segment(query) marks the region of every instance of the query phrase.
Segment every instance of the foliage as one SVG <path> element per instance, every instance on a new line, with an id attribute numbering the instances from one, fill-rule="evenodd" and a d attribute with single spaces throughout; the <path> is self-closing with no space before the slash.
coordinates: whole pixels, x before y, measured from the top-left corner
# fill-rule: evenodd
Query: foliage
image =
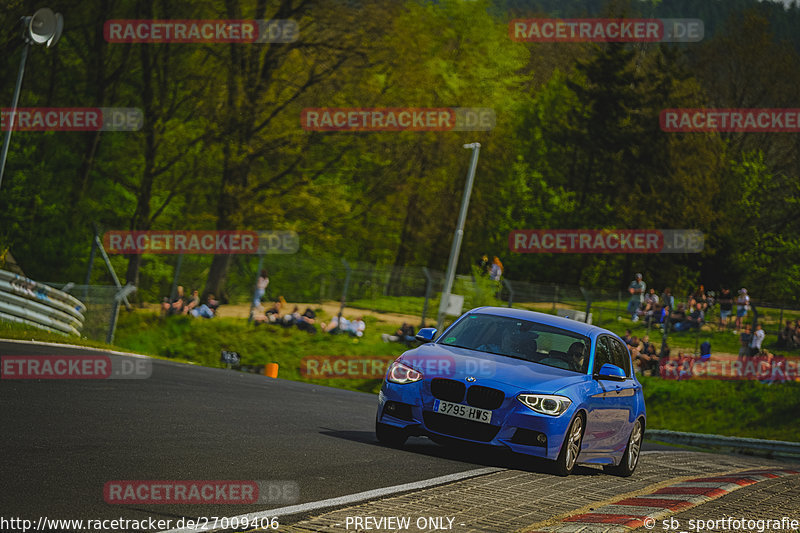
<path id="1" fill-rule="evenodd" d="M 56 7 L 67 15 L 64 36 L 54 49 L 31 48 L 21 106 L 139 107 L 145 116 L 139 132 L 15 132 L 0 196 L 0 250 L 10 249 L 28 276 L 42 280 L 83 282 L 94 223 L 101 229 L 291 229 L 300 233 L 301 251 L 296 257 L 266 257 L 276 291 L 314 298 L 325 275 L 334 275 L 341 258 L 382 267 L 424 266 L 444 271 L 470 159 L 463 143 L 482 143 L 459 262 L 461 275 L 484 253 L 501 257 L 508 279 L 614 288 L 625 287 L 634 271 L 643 271 L 650 286 L 670 286 L 679 294 L 697 286 L 749 286 L 758 299 L 789 301 L 798 299 L 800 145 L 795 134 L 728 134 L 666 133 L 659 129 L 659 112 L 666 107 L 792 107 L 800 75 L 796 26 L 800 10 L 754 0 L 719 1 L 481 0 L 316 3 L 305 0 L 224 2 L 64 0 Z M 536 16 L 701 17 L 707 33 L 702 43 L 668 44 L 517 43 L 507 38 L 510 18 Z M 528 228 L 633 228 L 700 229 L 707 236 L 702 254 L 602 256 L 510 254 L 508 232 Z M 246 44 L 122 44 L 105 42 L 101 28 L 106 20 L 127 18 L 296 19 L 302 35 L 295 43 Z M 311 132 L 301 128 L 299 114 L 308 107 L 401 107 L 492 107 L 497 118 L 493 131 L 391 132 Z M 180 283 L 236 301 L 246 299 L 255 277 L 257 258 L 228 256 L 185 258 Z M 176 257 L 147 255 L 110 258 L 120 276 L 138 284 L 137 300 L 157 301 L 169 291 Z M 0 40 L 0 67 L 15 73 L 22 46 L 15 31 Z M 31 9 L 30 3 L 16 0 L 0 12 L 0 25 L 10 28 Z M 10 101 L 15 79 L 7 75 L 0 83 L 0 99 Z M 98 263 L 91 282 L 109 283 L 108 273 Z"/>

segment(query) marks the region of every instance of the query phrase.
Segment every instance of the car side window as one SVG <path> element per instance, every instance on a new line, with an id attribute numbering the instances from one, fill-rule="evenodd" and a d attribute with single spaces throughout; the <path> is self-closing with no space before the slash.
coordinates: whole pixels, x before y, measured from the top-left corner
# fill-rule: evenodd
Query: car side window
<path id="1" fill-rule="evenodd" d="M 630 355 L 628 350 L 622 343 L 615 339 L 608 337 L 606 338 L 611 345 L 613 350 L 612 363 L 625 371 L 626 378 L 631 376 L 631 370 Z"/>
<path id="2" fill-rule="evenodd" d="M 602 336 L 597 339 L 595 351 L 593 373 L 598 373 L 603 365 L 604 364 L 609 363 L 613 364 L 613 355 L 612 350 L 608 342 L 608 337 Z"/>

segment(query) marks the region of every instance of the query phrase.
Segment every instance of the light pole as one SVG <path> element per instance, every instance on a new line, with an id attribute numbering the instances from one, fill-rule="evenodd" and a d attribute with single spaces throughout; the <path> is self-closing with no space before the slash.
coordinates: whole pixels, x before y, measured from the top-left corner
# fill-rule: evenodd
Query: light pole
<path id="1" fill-rule="evenodd" d="M 473 150 L 469 169 L 461 204 L 459 216 L 456 231 L 452 243 L 445 279 L 445 284 L 442 292 L 440 305 L 437 320 L 437 329 L 440 333 L 444 322 L 450 294 L 452 289 L 458 257 L 463 236 L 463 231 L 476 169 L 479 154 L 480 144 L 476 142 L 463 145 L 464 148 Z"/>
<path id="2" fill-rule="evenodd" d="M 17 106 L 29 48 L 31 44 L 45 44 L 48 48 L 54 46 L 59 39 L 63 30 L 63 16 L 47 8 L 43 8 L 36 11 L 32 17 L 22 17 L 24 47 L 15 88 L 9 121 L 0 156 L 0 186 L 2 182 L 6 161 L 12 133 L 15 121 Z"/>

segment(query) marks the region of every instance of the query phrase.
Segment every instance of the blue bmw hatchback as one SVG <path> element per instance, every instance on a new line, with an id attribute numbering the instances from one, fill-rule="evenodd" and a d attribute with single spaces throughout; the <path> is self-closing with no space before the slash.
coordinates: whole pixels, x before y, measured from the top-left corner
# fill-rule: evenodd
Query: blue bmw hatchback
<path id="1" fill-rule="evenodd" d="M 643 391 L 632 369 L 631 355 L 624 342 L 611 331 L 568 319 L 535 312 L 505 308 L 483 307 L 467 312 L 437 338 L 434 328 L 421 329 L 417 337 L 424 344 L 403 354 L 390 365 L 380 392 L 376 423 L 376 436 L 384 445 L 401 446 L 409 436 L 427 436 L 438 442 L 466 441 L 508 448 L 516 452 L 552 460 L 557 474 L 569 475 L 578 463 L 599 464 L 608 472 L 622 476 L 630 476 L 637 466 L 646 420 Z"/>

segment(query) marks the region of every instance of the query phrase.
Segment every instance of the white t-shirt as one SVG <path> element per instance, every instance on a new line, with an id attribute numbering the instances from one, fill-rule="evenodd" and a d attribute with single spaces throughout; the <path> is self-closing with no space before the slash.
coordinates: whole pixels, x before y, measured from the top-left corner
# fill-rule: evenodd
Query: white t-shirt
<path id="1" fill-rule="evenodd" d="M 737 309 L 740 310 L 745 310 L 749 304 L 749 296 L 746 294 L 740 294 L 737 298 Z"/>
<path id="2" fill-rule="evenodd" d="M 750 346 L 760 350 L 762 342 L 765 337 L 765 333 L 763 329 L 757 329 L 753 334 L 751 344 Z"/>

